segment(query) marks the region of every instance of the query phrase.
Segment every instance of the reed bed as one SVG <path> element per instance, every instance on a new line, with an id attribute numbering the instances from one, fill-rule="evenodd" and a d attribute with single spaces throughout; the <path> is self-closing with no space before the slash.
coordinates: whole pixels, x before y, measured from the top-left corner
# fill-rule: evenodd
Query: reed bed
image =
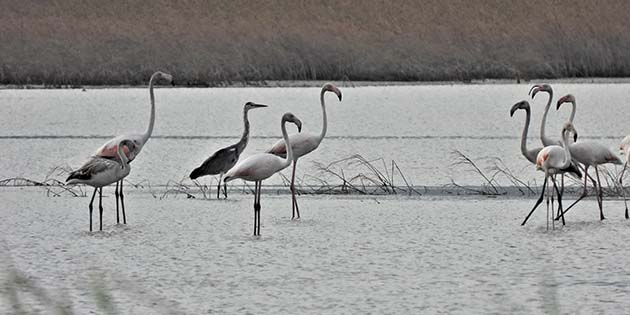
<path id="1" fill-rule="evenodd" d="M 0 16 L 0 84 L 61 86 L 100 85 L 143 85 L 154 70 L 159 69 L 173 73 L 179 84 L 194 86 L 214 86 L 238 83 L 259 84 L 268 80 L 466 81 L 478 79 L 542 79 L 576 77 L 630 77 L 630 22 L 627 18 L 630 2 L 620 0 L 600 1 L 592 0 L 524 1 L 483 0 L 471 2 L 463 0 L 397 1 L 393 2 L 372 0 L 298 1 L 193 0 L 176 2 L 160 0 L 149 2 L 77 0 L 29 1 L 4 1 Z"/>

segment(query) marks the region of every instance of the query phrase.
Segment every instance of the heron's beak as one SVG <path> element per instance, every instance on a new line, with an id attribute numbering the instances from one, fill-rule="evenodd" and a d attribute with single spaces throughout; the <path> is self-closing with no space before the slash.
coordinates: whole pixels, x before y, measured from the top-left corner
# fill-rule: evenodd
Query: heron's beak
<path id="1" fill-rule="evenodd" d="M 255 108 L 261 108 L 268 107 L 268 105 L 260 104 L 252 104 L 251 106 Z"/>

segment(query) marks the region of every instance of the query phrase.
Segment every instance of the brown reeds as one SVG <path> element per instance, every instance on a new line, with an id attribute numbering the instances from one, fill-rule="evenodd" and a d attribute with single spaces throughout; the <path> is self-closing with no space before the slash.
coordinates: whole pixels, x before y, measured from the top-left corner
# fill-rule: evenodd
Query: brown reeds
<path id="1" fill-rule="evenodd" d="M 620 0 L 600 1 L 593 0 L 523 1 L 479 0 L 378 1 L 374 0 L 298 1 L 193 0 L 184 2 L 157 0 L 147 3 L 132 1 L 23 1 L 4 1 L 0 16 L 0 84 L 41 84 L 53 86 L 143 84 L 153 70 L 160 69 L 173 73 L 180 84 L 205 86 L 271 80 L 381 80 L 407 81 L 446 80 L 465 81 L 488 78 L 630 77 L 630 21 L 627 17 L 630 2 Z"/>

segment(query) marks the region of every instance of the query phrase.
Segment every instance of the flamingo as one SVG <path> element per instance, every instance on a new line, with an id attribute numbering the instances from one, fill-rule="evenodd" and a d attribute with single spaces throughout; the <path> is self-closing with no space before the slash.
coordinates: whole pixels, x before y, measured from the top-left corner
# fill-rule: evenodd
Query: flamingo
<path id="1" fill-rule="evenodd" d="M 543 146 L 558 145 L 561 143 L 559 141 L 555 141 L 545 135 L 545 127 L 548 113 L 550 109 L 552 101 L 553 95 L 553 90 L 549 84 L 541 84 L 539 85 L 533 85 L 528 94 L 531 94 L 532 101 L 538 92 L 545 92 L 549 94 L 549 98 L 544 110 L 543 117 L 541 121 L 540 133 L 540 137 L 543 144 Z M 573 116 L 568 121 L 572 123 Z"/>
<path id="2" fill-rule="evenodd" d="M 620 145 L 620 150 L 621 154 L 625 154 L 626 158 L 626 163 L 625 161 L 620 177 L 619 175 L 619 180 L 621 187 L 623 195 L 625 207 L 625 218 L 628 219 L 630 218 L 628 208 L 627 201 L 625 193 L 625 189 L 623 187 L 623 177 L 625 170 L 627 167 L 630 160 L 630 135 L 627 135 L 622 141 Z"/>
<path id="3" fill-rule="evenodd" d="M 572 155 L 575 160 L 584 165 L 584 171 L 587 175 L 588 169 L 592 165 L 595 169 L 597 182 L 594 185 L 597 191 L 597 199 L 600 212 L 600 220 L 604 220 L 605 218 L 603 214 L 603 191 L 601 186 L 601 182 L 598 171 L 598 165 L 610 163 L 615 164 L 622 164 L 621 160 L 609 149 L 604 145 L 600 143 L 592 141 L 582 141 L 568 145 Z M 557 102 L 557 110 L 559 110 L 561 105 L 565 103 L 571 103 L 573 107 L 573 112 L 575 111 L 576 103 L 575 97 L 571 93 L 560 98 Z M 584 188 L 582 195 L 569 207 L 564 211 L 565 213 L 587 195 L 587 178 L 585 175 Z"/>
<path id="4" fill-rule="evenodd" d="M 293 167 L 290 188 L 292 195 L 292 219 L 299 219 L 300 217 L 295 188 L 295 176 L 297 160 L 301 157 L 317 149 L 324 138 L 327 130 L 327 118 L 324 97 L 325 92 L 329 91 L 335 93 L 340 101 L 342 100 L 342 95 L 340 90 L 330 82 L 323 85 L 320 94 L 320 100 L 323 118 L 323 125 L 321 133 L 317 134 L 311 133 L 300 133 L 291 135 L 291 143 L 293 147 Z M 287 153 L 286 145 L 284 140 L 280 140 L 265 152 L 281 156 L 285 156 Z"/>
<path id="5" fill-rule="evenodd" d="M 573 132 L 575 141 L 577 138 L 577 132 L 574 127 L 570 122 L 566 122 L 561 132 L 562 140 L 561 139 L 562 146 L 556 145 L 545 146 L 537 155 L 536 164 L 538 170 L 544 171 L 545 177 L 540 197 L 521 225 L 525 225 L 528 219 L 543 200 L 547 187 L 548 179 L 551 178 L 552 183 L 558 197 L 559 210 L 563 225 L 565 224 L 564 213 L 562 210 L 562 194 L 558 188 L 554 176 L 560 172 L 567 172 L 571 166 L 571 153 L 568 145 L 570 132 Z"/>
<path id="6" fill-rule="evenodd" d="M 193 180 L 201 176 L 220 174 L 217 190 L 217 199 L 219 199 L 221 184 L 221 180 L 225 172 L 226 172 L 234 166 L 238 160 L 240 155 L 246 147 L 249 139 L 249 132 L 250 126 L 248 118 L 248 111 L 252 109 L 267 107 L 267 105 L 252 103 L 254 102 L 247 102 L 244 106 L 243 111 L 244 129 L 243 134 L 239 142 L 233 145 L 221 149 L 215 152 L 198 167 L 192 171 L 189 177 Z M 224 182 L 224 195 L 227 199 L 227 192 L 226 185 Z"/>
<path id="7" fill-rule="evenodd" d="M 294 154 L 290 139 L 286 130 L 286 122 L 291 122 L 295 124 L 300 132 L 302 124 L 300 120 L 291 113 L 286 113 L 282 116 L 281 127 L 284 141 L 288 144 L 286 158 L 282 158 L 270 153 L 261 153 L 250 156 L 238 163 L 226 173 L 224 180 L 226 182 L 239 178 L 248 181 L 255 181 L 254 206 L 254 236 L 260 235 L 260 205 L 261 185 L 263 180 L 284 169 L 292 163 Z"/>
<path id="8" fill-rule="evenodd" d="M 523 109 L 526 113 L 525 122 L 522 134 L 521 141 L 521 152 L 525 158 L 533 164 L 536 164 L 536 159 L 539 152 L 542 148 L 540 147 L 528 150 L 527 147 L 527 138 L 529 126 L 530 125 L 531 113 L 529 102 L 523 100 L 513 105 L 510 111 L 510 116 L 513 117 L 514 113 L 519 109 Z"/>
<path id="9" fill-rule="evenodd" d="M 134 160 L 136 156 L 140 153 L 143 147 L 151 136 L 153 130 L 155 119 L 155 99 L 153 89 L 155 84 L 161 79 L 173 83 L 173 79 L 171 75 L 157 70 L 151 77 L 149 81 L 149 89 L 151 108 L 149 123 L 147 130 L 144 134 L 127 134 L 118 136 L 110 140 L 101 146 L 93 155 L 99 157 L 112 159 L 117 157 L 117 146 L 124 140 L 130 140 L 134 145 L 132 150 L 127 147 L 123 147 L 123 151 L 130 162 Z M 119 223 L 119 208 L 118 199 L 120 198 L 123 216 L 123 223 L 126 224 L 126 220 L 123 189 L 123 181 L 121 180 L 116 183 L 115 198 L 116 196 L 117 223 Z"/>
<path id="10" fill-rule="evenodd" d="M 124 147 L 131 151 L 136 150 L 135 143 L 127 139 L 123 139 L 116 147 L 117 155 L 118 159 L 113 159 L 95 156 L 93 156 L 77 170 L 73 171 L 66 180 L 67 184 L 84 184 L 94 187 L 94 191 L 89 205 L 90 219 L 90 233 L 92 230 L 92 221 L 93 203 L 97 190 L 99 191 L 99 230 L 102 230 L 102 216 L 103 212 L 102 201 L 102 189 L 103 187 L 122 180 L 129 174 L 130 170 L 129 160 L 124 152 Z"/>

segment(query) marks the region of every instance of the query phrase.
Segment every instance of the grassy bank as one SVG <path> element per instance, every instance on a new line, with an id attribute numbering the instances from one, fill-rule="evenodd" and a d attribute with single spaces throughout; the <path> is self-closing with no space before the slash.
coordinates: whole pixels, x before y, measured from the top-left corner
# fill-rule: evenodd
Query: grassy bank
<path id="1" fill-rule="evenodd" d="M 0 16 L 0 84 L 141 84 L 156 68 L 171 72 L 184 84 L 210 84 L 270 80 L 391 80 L 398 81 L 469 80 L 487 78 L 511 78 L 630 77 L 630 23 L 627 18 L 630 1 L 541 1 L 462 0 L 396 1 L 357 0 L 323 1 L 163 1 L 105 1 L 85 0 L 23 1 L 4 1 Z"/>

